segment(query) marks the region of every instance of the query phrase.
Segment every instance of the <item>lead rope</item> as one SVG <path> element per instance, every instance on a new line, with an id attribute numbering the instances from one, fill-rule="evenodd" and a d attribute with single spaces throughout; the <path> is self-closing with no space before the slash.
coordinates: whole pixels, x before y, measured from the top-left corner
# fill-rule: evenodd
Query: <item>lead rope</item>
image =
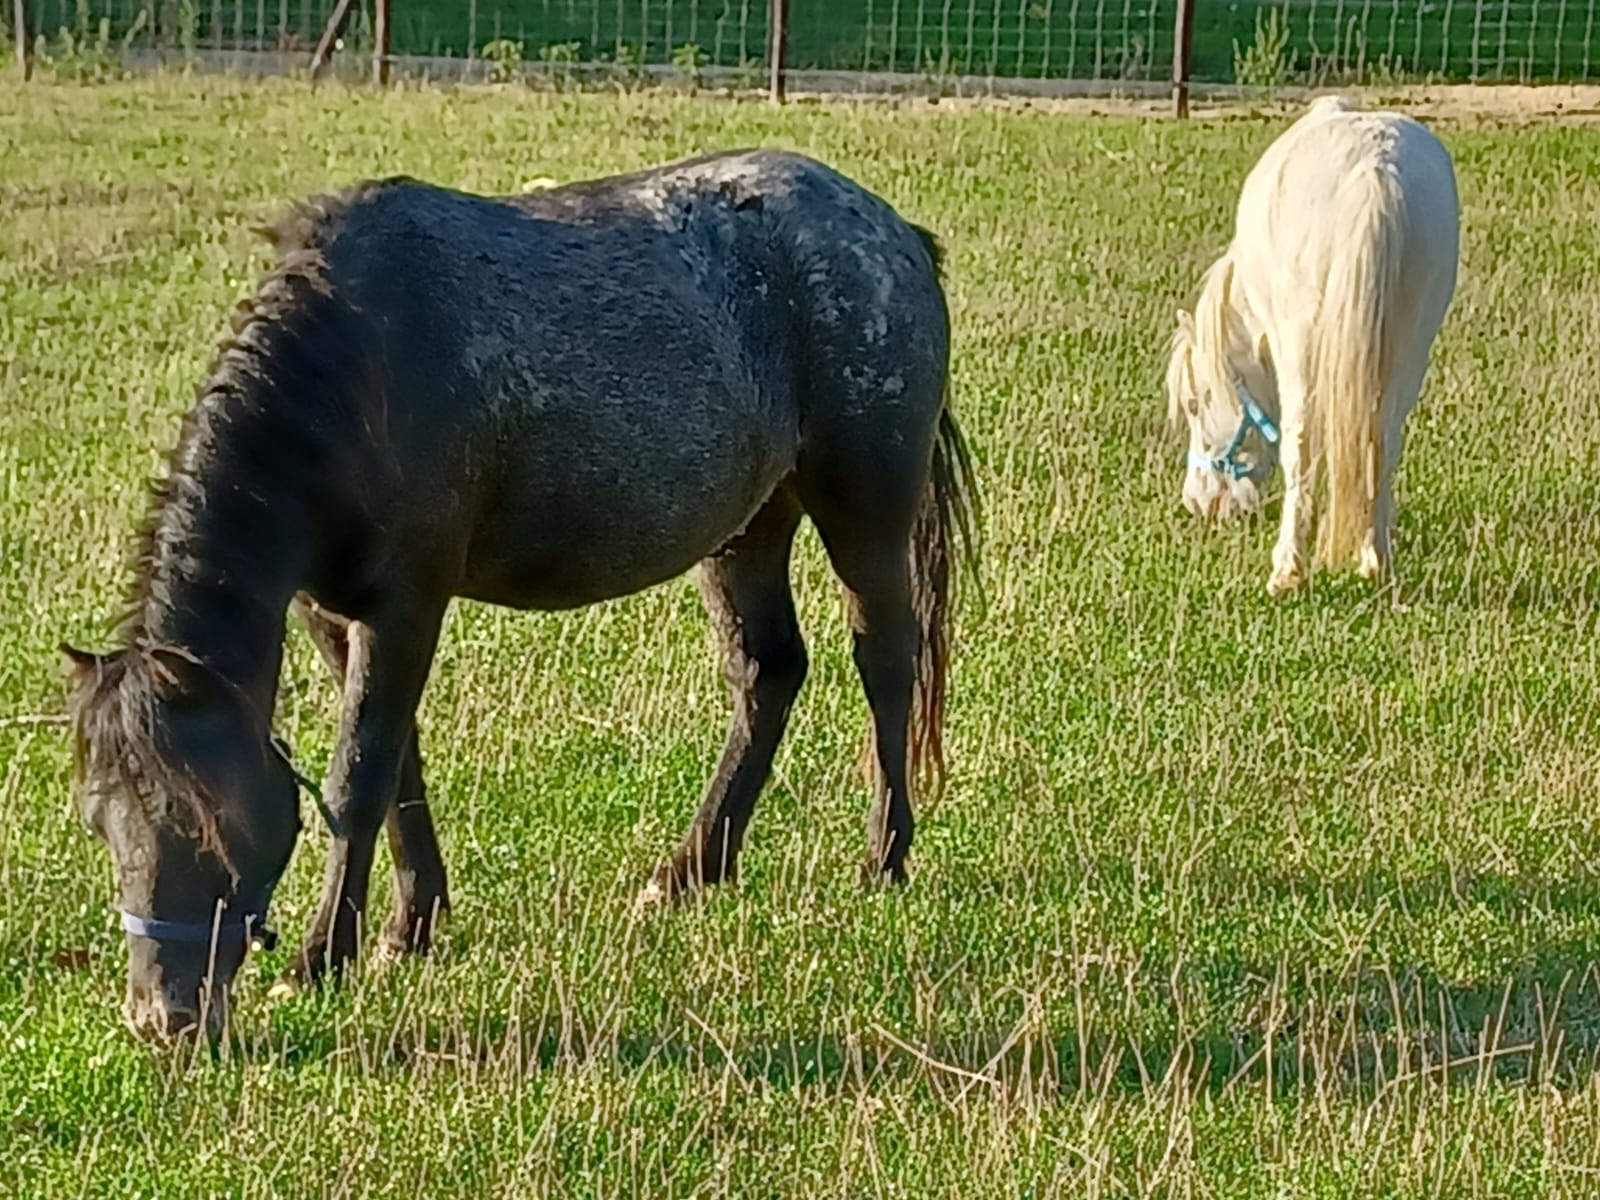
<path id="1" fill-rule="evenodd" d="M 268 743 L 288 768 L 298 785 L 311 796 L 329 832 L 335 837 L 342 837 L 342 825 L 324 800 L 320 784 L 300 771 L 294 763 L 287 744 L 277 735 L 271 734 Z"/>

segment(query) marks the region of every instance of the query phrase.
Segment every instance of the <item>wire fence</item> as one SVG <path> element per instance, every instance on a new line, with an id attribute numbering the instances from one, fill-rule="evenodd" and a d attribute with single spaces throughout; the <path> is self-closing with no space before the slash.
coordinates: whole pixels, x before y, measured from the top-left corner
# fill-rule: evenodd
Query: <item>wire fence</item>
<path id="1" fill-rule="evenodd" d="M 1198 82 L 1263 84 L 1425 80 L 1546 82 L 1587 80 L 1600 74 L 1596 0 L 1196 0 L 1192 75 Z M 1153 82 L 1171 77 L 1176 0 L 806 0 L 791 7 L 786 64 L 792 69 L 1046 80 Z M 721 70 L 758 79 L 766 63 L 768 0 L 392 0 L 391 47 L 395 56 L 494 60 L 508 70 L 561 71 L 579 68 Z M 127 50 L 310 52 L 327 21 L 335 0 L 24 0 L 29 27 L 47 46 L 97 44 Z M 352 50 L 371 46 L 371 0 L 355 5 L 344 39 Z"/>

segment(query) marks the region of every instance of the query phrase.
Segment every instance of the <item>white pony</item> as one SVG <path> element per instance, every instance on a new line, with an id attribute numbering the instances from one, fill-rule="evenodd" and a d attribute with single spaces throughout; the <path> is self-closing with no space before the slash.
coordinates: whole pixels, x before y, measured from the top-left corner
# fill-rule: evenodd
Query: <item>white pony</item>
<path id="1" fill-rule="evenodd" d="M 1451 158 L 1426 128 L 1402 114 L 1357 112 L 1341 97 L 1319 100 L 1267 150 L 1245 181 L 1230 249 L 1206 272 L 1194 315 L 1180 311 L 1166 379 L 1172 421 L 1187 420 L 1190 441 L 1183 501 L 1197 515 L 1226 516 L 1255 509 L 1275 451 L 1283 466 L 1286 490 L 1268 590 L 1275 595 L 1302 585 L 1306 576 L 1305 544 L 1314 516 L 1318 466 L 1327 465 L 1327 499 L 1319 530 L 1318 555 L 1326 563 L 1355 561 L 1361 575 L 1377 579 L 1389 571 L 1394 505 L 1392 489 L 1405 419 L 1419 396 L 1431 347 L 1454 294 L 1459 246 L 1458 200 Z"/>

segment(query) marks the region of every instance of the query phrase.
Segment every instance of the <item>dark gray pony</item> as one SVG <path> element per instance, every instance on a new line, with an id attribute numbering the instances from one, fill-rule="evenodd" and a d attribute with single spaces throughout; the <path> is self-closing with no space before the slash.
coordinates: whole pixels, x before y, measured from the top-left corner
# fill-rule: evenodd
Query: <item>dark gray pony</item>
<path id="1" fill-rule="evenodd" d="M 339 970 L 355 956 L 378 832 L 386 823 L 396 868 L 395 904 L 380 944 L 396 953 L 424 951 L 447 904 L 445 876 L 425 799 L 415 715 L 450 598 L 559 610 L 636 592 L 699 565 L 700 586 L 723 646 L 735 713 L 718 771 L 681 845 L 644 889 L 650 900 L 728 878 L 808 663 L 787 578 L 791 543 L 802 514 L 812 518 L 846 591 L 857 664 L 873 715 L 878 780 L 866 873 L 900 880 L 912 836 L 911 788 L 939 775 L 952 565 L 972 547 L 972 480 L 960 433 L 945 404 L 949 325 L 931 237 L 834 171 L 794 154 L 745 151 L 508 199 L 479 198 L 396 178 L 303 206 L 273 233 L 280 259 L 241 314 L 179 438 L 143 532 L 130 613 L 109 656 L 69 650 L 82 813 L 111 849 L 130 957 L 126 1017 L 146 1037 L 223 1028 L 229 984 L 265 918 L 299 832 L 296 773 L 270 731 L 288 608 L 296 609 L 344 690 L 338 746 L 322 795 L 333 838 L 321 902 L 290 972 L 296 982 Z"/>

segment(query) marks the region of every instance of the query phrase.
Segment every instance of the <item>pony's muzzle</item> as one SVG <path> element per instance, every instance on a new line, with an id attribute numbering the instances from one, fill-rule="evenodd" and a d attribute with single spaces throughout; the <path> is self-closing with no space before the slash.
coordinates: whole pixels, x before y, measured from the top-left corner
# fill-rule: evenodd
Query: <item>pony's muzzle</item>
<path id="1" fill-rule="evenodd" d="M 177 989 L 165 986 L 145 987 L 130 984 L 124 1008 L 124 1020 L 130 1030 L 143 1041 L 163 1045 L 204 1037 L 209 1040 L 219 1039 L 226 1027 L 228 1015 L 228 990 L 223 987 Z"/>
<path id="2" fill-rule="evenodd" d="M 1217 472 L 1192 468 L 1187 473 L 1182 495 L 1185 507 L 1194 516 L 1205 519 L 1224 516 L 1228 507 L 1229 490 L 1223 477 Z"/>
<path id="3" fill-rule="evenodd" d="M 1230 479 L 1215 471 L 1191 468 L 1187 473 L 1182 495 L 1185 508 L 1193 515 L 1200 518 L 1224 520 L 1249 514 L 1257 510 L 1261 503 L 1260 490 L 1252 478 Z"/>

